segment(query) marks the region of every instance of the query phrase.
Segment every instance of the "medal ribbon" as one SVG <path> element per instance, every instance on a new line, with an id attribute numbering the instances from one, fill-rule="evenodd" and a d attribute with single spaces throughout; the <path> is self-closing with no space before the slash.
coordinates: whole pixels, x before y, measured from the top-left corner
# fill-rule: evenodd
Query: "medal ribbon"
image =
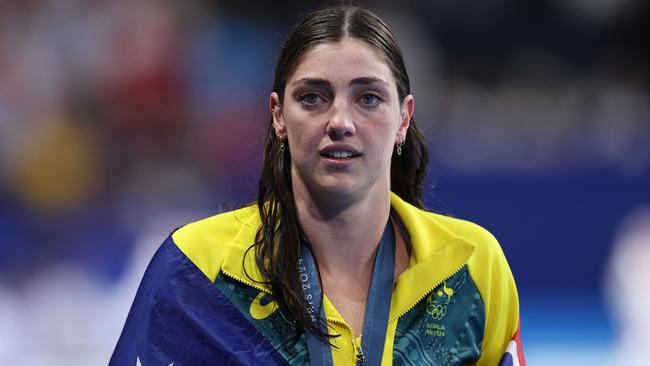
<path id="1" fill-rule="evenodd" d="M 382 358 L 389 315 L 392 294 L 395 257 L 395 234 L 389 217 L 383 233 L 375 259 L 371 281 L 368 294 L 363 329 L 361 347 L 363 357 L 357 359 L 357 365 L 380 366 Z M 318 272 L 313 256 L 303 237 L 301 245 L 299 263 L 299 274 L 305 298 L 309 306 L 312 321 L 320 320 L 319 326 L 322 332 L 328 333 Z M 308 331 L 306 335 L 310 361 L 310 366 L 333 366 L 331 351 L 328 341 L 321 341 Z M 316 317 L 316 308 L 321 317 Z"/>

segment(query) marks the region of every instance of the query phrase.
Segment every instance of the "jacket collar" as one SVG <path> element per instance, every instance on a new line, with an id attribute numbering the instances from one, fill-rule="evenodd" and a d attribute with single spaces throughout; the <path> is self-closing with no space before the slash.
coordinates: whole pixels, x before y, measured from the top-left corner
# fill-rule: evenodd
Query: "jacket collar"
<path id="1" fill-rule="evenodd" d="M 266 292 L 270 294 L 270 290 L 259 270 L 255 260 L 254 249 L 250 248 L 254 244 L 256 233 L 261 224 L 261 221 L 257 210 L 257 206 L 251 205 L 243 210 L 250 210 L 250 215 L 241 217 L 242 227 L 232 240 L 227 246 L 227 253 L 224 259 L 221 271 L 227 275 L 236 279 L 250 286 Z"/>
<path id="2" fill-rule="evenodd" d="M 391 192 L 391 205 L 399 217 L 408 233 L 411 246 L 411 262 L 408 267 L 397 279 L 393 293 L 390 316 L 391 321 L 395 320 L 413 307 L 438 285 L 461 269 L 468 261 L 475 249 L 474 245 L 462 239 L 451 232 L 436 219 L 437 215 L 419 209 L 404 201 L 396 195 Z"/>
<path id="3" fill-rule="evenodd" d="M 436 220 L 437 215 L 419 209 L 404 201 L 396 195 L 391 192 L 391 206 L 397 214 L 408 233 L 411 247 L 411 261 L 408 268 L 397 279 L 393 294 L 390 317 L 391 322 L 408 311 L 438 285 L 461 269 L 467 262 L 474 251 L 474 245 L 458 237 Z M 253 249 L 247 250 L 254 242 L 255 234 L 261 223 L 256 208 L 252 207 L 249 217 L 242 217 L 242 227 L 227 247 L 227 253 L 223 263 L 222 270 L 225 274 L 238 280 L 250 286 L 270 293 L 268 286 L 264 284 L 263 277 L 260 273 L 255 262 Z"/>

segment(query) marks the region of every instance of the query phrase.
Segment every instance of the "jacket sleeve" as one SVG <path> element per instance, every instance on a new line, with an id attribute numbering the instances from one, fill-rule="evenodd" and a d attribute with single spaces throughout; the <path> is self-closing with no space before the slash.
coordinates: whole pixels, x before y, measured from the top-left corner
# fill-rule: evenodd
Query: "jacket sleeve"
<path id="1" fill-rule="evenodd" d="M 476 251 L 469 263 L 470 274 L 477 285 L 484 304 L 486 317 L 484 335 L 482 343 L 481 357 L 476 366 L 513 365 L 525 365 L 519 333 L 520 322 L 519 313 L 519 301 L 515 282 L 511 271 L 504 254 L 497 240 L 486 230 L 479 228 L 473 233 L 476 237 L 472 238 L 476 246 Z M 509 360 L 513 355 L 517 355 L 516 359 Z M 520 351 L 516 353 L 510 352 L 514 349 Z"/>
<path id="2" fill-rule="evenodd" d="M 146 270 L 109 365 L 194 365 L 219 363 L 233 365 L 287 365 L 286 361 L 240 312 L 186 256 L 175 244 L 170 236 L 157 251 Z"/>

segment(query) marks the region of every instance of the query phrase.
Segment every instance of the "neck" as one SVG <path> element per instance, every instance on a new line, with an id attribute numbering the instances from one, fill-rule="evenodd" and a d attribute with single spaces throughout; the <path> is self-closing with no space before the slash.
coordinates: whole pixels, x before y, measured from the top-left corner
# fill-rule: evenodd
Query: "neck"
<path id="1" fill-rule="evenodd" d="M 372 271 L 374 257 L 388 219 L 390 210 L 390 191 L 385 191 L 380 194 L 371 192 L 364 197 L 350 202 L 344 202 L 333 200 L 316 200 L 312 197 L 296 196 L 296 204 L 299 221 L 304 232 L 309 240 L 319 265 L 322 275 L 347 276 L 365 276 Z"/>

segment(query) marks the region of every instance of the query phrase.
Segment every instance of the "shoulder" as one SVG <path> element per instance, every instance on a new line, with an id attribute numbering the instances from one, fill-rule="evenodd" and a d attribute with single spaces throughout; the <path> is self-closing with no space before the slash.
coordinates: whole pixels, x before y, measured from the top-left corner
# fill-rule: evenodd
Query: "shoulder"
<path id="1" fill-rule="evenodd" d="M 470 270 L 477 271 L 485 271 L 491 269 L 503 270 L 509 272 L 504 254 L 498 241 L 490 232 L 481 226 L 473 222 L 445 215 L 416 208 L 409 205 L 408 210 L 400 209 L 401 213 L 406 213 L 406 221 L 410 223 L 409 227 L 418 234 L 423 233 L 433 237 L 434 241 L 446 243 L 462 242 L 469 243 L 473 248 L 473 252 L 468 263 Z M 414 234 L 410 229 L 409 234 Z"/>
<path id="2" fill-rule="evenodd" d="M 456 238 L 473 246 L 473 252 L 467 264 L 469 271 L 482 294 L 490 295 L 501 286 L 511 286 L 514 291 L 510 295 L 515 297 L 517 296 L 511 271 L 503 251 L 498 241 L 491 232 L 479 225 L 473 222 L 436 213 L 422 211 L 422 215 L 426 217 L 431 221 L 431 225 L 435 225 L 439 232 L 444 230 L 446 235 Z"/>
<path id="3" fill-rule="evenodd" d="M 475 247 L 474 252 L 468 262 L 468 267 L 470 272 L 480 291 L 484 297 L 492 296 L 495 292 L 503 287 L 512 287 L 513 292 L 506 295 L 516 297 L 516 291 L 514 288 L 514 280 L 510 268 L 503 251 L 497 239 L 487 230 L 479 225 L 469 221 L 437 214 L 433 214 L 437 222 L 448 229 L 451 233 L 464 241 L 471 243 Z"/>
<path id="4" fill-rule="evenodd" d="M 470 272 L 481 292 L 485 293 L 489 291 L 491 287 L 502 285 L 510 282 L 514 283 L 510 269 L 502 248 L 496 238 L 487 230 L 479 225 L 472 222 L 438 214 L 433 214 L 438 222 L 456 236 L 461 239 L 472 244 L 475 249 L 473 254 L 469 260 L 468 265 Z M 512 295 L 516 296 L 516 292 Z"/>
<path id="5" fill-rule="evenodd" d="M 472 222 L 418 209 L 402 201 L 399 197 L 393 196 L 393 205 L 406 227 L 414 248 L 414 255 L 421 254 L 434 256 L 438 253 L 462 252 L 469 275 L 480 295 L 485 314 L 485 325 L 482 344 L 481 357 L 477 366 L 497 364 L 511 339 L 515 334 L 519 325 L 519 302 L 515 282 L 506 258 L 498 241 L 488 230 Z M 438 266 L 445 266 L 439 262 Z"/>
<path id="6" fill-rule="evenodd" d="M 405 225 L 412 240 L 426 243 L 427 248 L 419 248 L 428 254 L 437 250 L 441 250 L 446 246 L 458 245 L 462 242 L 472 247 L 473 254 L 471 262 L 477 262 L 476 258 L 487 259 L 495 259 L 499 257 L 503 257 L 503 253 L 498 242 L 490 232 L 482 227 L 472 222 L 417 208 L 393 195 L 392 204 L 400 219 Z"/>
<path id="7" fill-rule="evenodd" d="M 482 348 L 482 355 L 480 365 L 492 365 L 498 362 L 506 348 L 519 326 L 519 299 L 513 275 L 499 242 L 489 231 L 474 223 L 467 221 L 436 214 L 434 214 L 437 221 L 442 225 L 446 227 L 457 236 L 474 245 L 475 250 L 467 265 L 470 276 L 480 294 L 485 309 L 485 330 Z"/>
<path id="8" fill-rule="evenodd" d="M 235 240 L 244 236 L 246 241 L 250 242 L 259 226 L 259 219 L 257 206 L 251 205 L 240 209 L 219 214 L 185 225 L 177 230 L 172 235 L 172 239 L 175 244 L 210 280 L 214 281 L 220 269 L 229 247 Z"/>
<path id="9" fill-rule="evenodd" d="M 511 277 L 510 269 L 503 251 L 499 242 L 492 233 L 478 224 L 465 220 L 439 214 L 431 213 L 434 220 L 444 227 L 455 236 L 473 245 L 474 247 L 474 252 L 468 263 L 470 270 L 475 277 L 480 277 L 479 273 L 486 273 L 494 271 L 498 272 L 507 277 Z M 488 283 L 480 283 L 479 286 L 484 285 Z"/>
<path id="10" fill-rule="evenodd" d="M 476 253 L 481 255 L 495 252 L 502 253 L 499 243 L 493 235 L 487 230 L 481 226 L 473 222 L 453 217 L 431 212 L 426 212 L 427 215 L 441 226 L 447 229 L 451 234 L 468 242 L 474 245 L 478 253 Z"/>

